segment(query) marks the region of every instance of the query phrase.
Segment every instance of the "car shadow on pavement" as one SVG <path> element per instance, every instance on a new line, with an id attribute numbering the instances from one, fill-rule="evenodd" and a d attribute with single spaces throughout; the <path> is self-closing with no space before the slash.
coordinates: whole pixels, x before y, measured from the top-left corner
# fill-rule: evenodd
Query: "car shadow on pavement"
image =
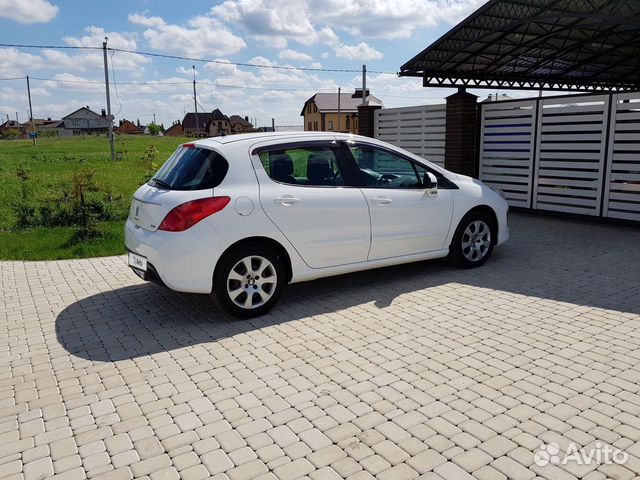
<path id="1" fill-rule="evenodd" d="M 511 240 L 497 250 L 484 267 L 471 270 L 458 269 L 443 261 L 421 262 L 333 277 L 289 286 L 280 301 L 271 312 L 259 318 L 245 321 L 233 319 L 222 312 L 208 296 L 179 293 L 151 284 L 138 284 L 94 295 L 71 304 L 58 315 L 55 326 L 58 340 L 69 353 L 93 361 L 114 361 L 134 358 L 217 340 L 295 320 L 313 317 L 322 321 L 325 314 L 327 321 L 343 310 L 358 306 L 367 309 L 389 310 L 389 314 L 401 314 L 404 307 L 417 309 L 428 319 L 431 304 L 447 305 L 435 290 L 439 286 L 456 284 L 477 287 L 474 293 L 481 297 L 488 289 L 577 305 L 607 309 L 621 312 L 640 313 L 640 284 L 636 275 L 640 268 L 640 229 L 518 214 L 511 216 Z"/>

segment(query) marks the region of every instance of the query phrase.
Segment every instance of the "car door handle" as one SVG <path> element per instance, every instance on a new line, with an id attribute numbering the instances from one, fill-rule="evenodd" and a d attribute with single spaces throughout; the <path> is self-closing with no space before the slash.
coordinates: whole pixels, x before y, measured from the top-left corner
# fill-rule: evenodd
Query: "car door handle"
<path id="1" fill-rule="evenodd" d="M 384 197 L 376 197 L 372 199 L 372 203 L 383 206 L 386 205 L 390 204 L 392 201 L 392 199 Z"/>
<path id="2" fill-rule="evenodd" d="M 277 203 L 281 204 L 285 206 L 289 206 L 299 202 L 301 200 L 300 199 L 291 195 L 284 195 L 282 196 L 274 199 L 274 202 Z"/>

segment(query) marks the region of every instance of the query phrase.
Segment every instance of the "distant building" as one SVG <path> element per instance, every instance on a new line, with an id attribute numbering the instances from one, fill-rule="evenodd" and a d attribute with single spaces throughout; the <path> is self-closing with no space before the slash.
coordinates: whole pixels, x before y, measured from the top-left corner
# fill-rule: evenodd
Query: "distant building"
<path id="1" fill-rule="evenodd" d="M 212 136 L 229 135 L 239 133 L 253 132 L 255 129 L 246 116 L 244 118 L 238 115 L 233 115 L 229 117 L 216 108 L 210 113 L 197 113 L 199 128 L 196 130 L 196 114 L 192 112 L 186 113 L 182 121 L 182 131 L 181 135 L 192 136 Z M 170 129 L 174 128 L 175 131 L 178 131 L 177 127 L 172 126 Z"/>
<path id="2" fill-rule="evenodd" d="M 233 133 L 229 117 L 223 114 L 220 110 L 216 108 L 212 113 L 210 122 L 209 127 L 209 135 L 212 136 L 229 135 Z"/>
<path id="3" fill-rule="evenodd" d="M 44 124 L 38 127 L 38 131 L 41 133 L 48 132 L 56 132 L 49 135 L 56 136 L 62 136 L 61 133 L 64 129 L 64 120 L 54 120 L 48 119 Z"/>
<path id="4" fill-rule="evenodd" d="M 349 133 L 358 133 L 358 105 L 362 104 L 362 98 L 363 94 L 361 88 L 356 88 L 353 93 L 341 93 L 338 97 L 338 93 L 317 93 L 306 101 L 300 115 L 304 117 L 304 131 L 337 131 Z M 368 88 L 365 93 L 367 103 L 370 105 L 378 105 L 383 106 L 382 101 L 370 94 Z"/>
<path id="5" fill-rule="evenodd" d="M 103 109 L 101 114 L 94 112 L 88 106 L 81 108 L 62 118 L 65 127 L 61 130 L 60 136 L 98 135 L 108 133 L 109 127 L 111 121 L 106 118 L 106 111 Z"/>
<path id="6" fill-rule="evenodd" d="M 26 130 L 25 126 L 19 122 L 15 120 L 8 120 L 1 124 L 0 125 L 0 135 L 4 134 L 10 130 L 17 131 L 21 135 L 25 134 Z"/>
<path id="7" fill-rule="evenodd" d="M 487 98 L 481 101 L 481 103 L 510 100 L 513 99 L 513 98 L 505 94 L 500 94 L 496 93 L 495 95 L 489 93 Z"/>
<path id="8" fill-rule="evenodd" d="M 209 135 L 209 129 L 212 113 L 198 112 L 198 114 L 192 113 L 186 113 L 182 122 L 183 131 L 185 136 L 196 136 L 205 137 Z M 196 117 L 198 122 L 196 125 Z"/>
<path id="9" fill-rule="evenodd" d="M 178 137 L 184 136 L 185 134 L 184 129 L 183 131 L 182 123 L 179 121 L 175 121 L 165 132 L 165 136 Z"/>
<path id="10" fill-rule="evenodd" d="M 144 129 L 138 126 L 129 120 L 124 119 L 119 122 L 119 126 L 117 130 L 118 135 L 119 134 L 136 135 L 140 135 L 144 133 Z"/>
<path id="11" fill-rule="evenodd" d="M 229 117 L 229 121 L 231 125 L 232 133 L 248 133 L 254 131 L 254 127 L 249 121 L 246 115 L 244 118 L 238 115 L 233 115 Z"/>

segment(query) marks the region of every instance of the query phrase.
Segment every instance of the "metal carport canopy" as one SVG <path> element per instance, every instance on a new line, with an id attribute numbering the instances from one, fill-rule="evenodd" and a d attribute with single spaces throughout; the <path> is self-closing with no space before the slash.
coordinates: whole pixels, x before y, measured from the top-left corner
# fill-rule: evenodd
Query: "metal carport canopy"
<path id="1" fill-rule="evenodd" d="M 640 89 L 640 0 L 490 0 L 439 39 L 401 67 L 400 76 L 423 77 L 423 86 L 519 89 L 538 89 L 584 91 L 620 91 Z"/>

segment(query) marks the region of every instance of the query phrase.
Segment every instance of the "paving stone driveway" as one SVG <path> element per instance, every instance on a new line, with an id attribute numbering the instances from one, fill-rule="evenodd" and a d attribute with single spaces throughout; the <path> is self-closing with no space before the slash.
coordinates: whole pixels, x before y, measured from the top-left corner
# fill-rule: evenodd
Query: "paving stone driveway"
<path id="1" fill-rule="evenodd" d="M 426 262 L 291 286 L 275 311 L 254 321 L 233 321 L 220 314 L 207 297 L 175 293 L 140 281 L 128 270 L 122 257 L 34 263 L 0 262 L 0 478 L 191 479 L 296 479 L 414 479 L 513 479 L 633 478 L 640 468 L 640 230 L 512 214 L 512 238 L 483 269 L 460 271 L 443 262 Z M 565 452 L 572 442 L 589 449 L 609 445 L 628 452 L 626 464 L 534 464 L 534 454 L 542 444 L 556 443 Z"/>

